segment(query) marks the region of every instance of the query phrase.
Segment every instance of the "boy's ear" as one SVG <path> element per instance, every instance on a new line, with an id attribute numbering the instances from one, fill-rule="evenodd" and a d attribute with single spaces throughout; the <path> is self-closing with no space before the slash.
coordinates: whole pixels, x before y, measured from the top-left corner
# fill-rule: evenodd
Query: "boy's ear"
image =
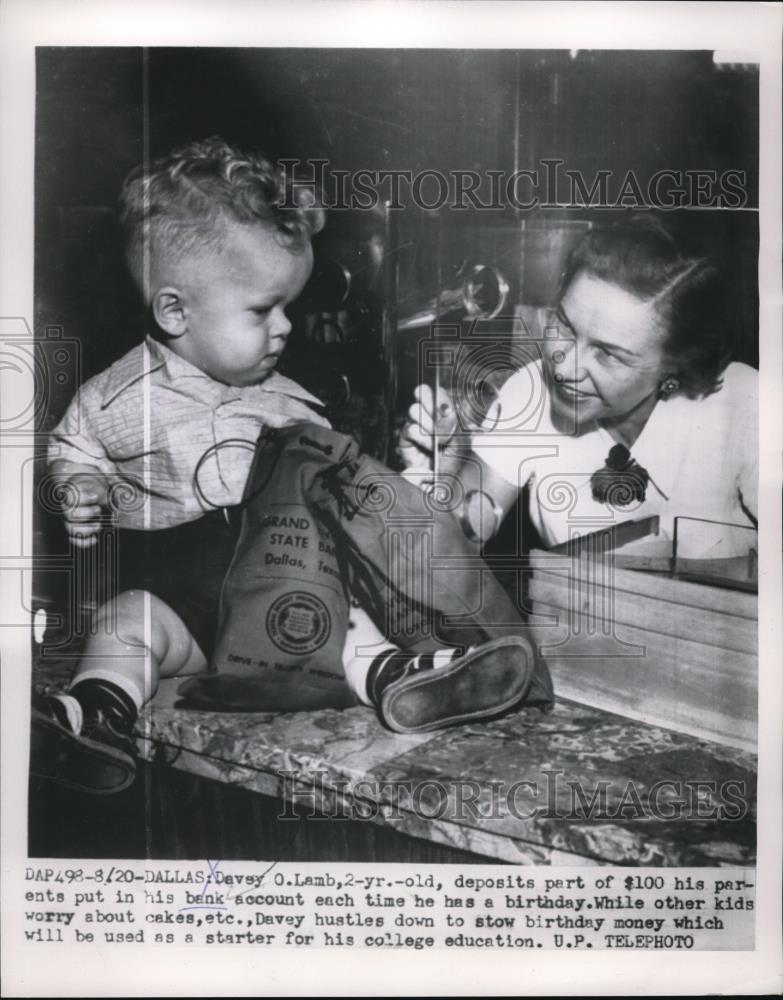
<path id="1" fill-rule="evenodd" d="M 187 329 L 186 315 L 180 291 L 173 287 L 164 287 L 156 292 L 152 301 L 152 309 L 155 320 L 158 325 L 164 332 L 173 337 L 183 336 Z"/>

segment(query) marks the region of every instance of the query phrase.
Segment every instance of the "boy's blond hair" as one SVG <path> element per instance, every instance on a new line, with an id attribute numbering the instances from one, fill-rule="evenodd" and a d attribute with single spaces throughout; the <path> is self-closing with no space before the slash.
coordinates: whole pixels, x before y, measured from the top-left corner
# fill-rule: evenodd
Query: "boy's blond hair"
<path id="1" fill-rule="evenodd" d="M 124 183 L 120 202 L 122 223 L 126 231 L 126 259 L 135 281 L 145 293 L 149 285 L 148 276 L 156 257 L 172 263 L 200 254 L 219 252 L 223 247 L 228 223 L 247 225 L 263 224 L 273 230 L 280 242 L 294 253 L 304 251 L 312 235 L 324 228 L 324 213 L 312 190 L 292 185 L 283 172 L 260 154 L 243 152 L 217 136 L 177 148 L 170 155 L 131 170 Z"/>

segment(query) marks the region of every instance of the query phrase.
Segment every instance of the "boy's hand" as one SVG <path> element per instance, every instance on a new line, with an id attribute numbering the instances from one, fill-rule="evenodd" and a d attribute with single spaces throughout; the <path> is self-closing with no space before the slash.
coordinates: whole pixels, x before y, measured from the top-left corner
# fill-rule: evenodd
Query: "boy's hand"
<path id="1" fill-rule="evenodd" d="M 61 479 L 65 488 L 64 506 L 64 516 L 66 531 L 72 544 L 78 547 L 86 548 L 96 544 L 101 525 L 100 519 L 102 511 L 108 504 L 108 477 L 96 471 L 75 473 Z"/>

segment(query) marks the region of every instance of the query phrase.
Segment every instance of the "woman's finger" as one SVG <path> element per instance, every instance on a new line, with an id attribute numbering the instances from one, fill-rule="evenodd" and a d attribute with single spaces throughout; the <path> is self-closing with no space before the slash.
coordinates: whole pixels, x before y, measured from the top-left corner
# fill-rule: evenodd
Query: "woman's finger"
<path id="1" fill-rule="evenodd" d="M 433 391 L 431 387 L 425 384 L 419 384 L 414 390 L 414 399 L 428 414 L 432 414 L 433 410 Z"/>
<path id="2" fill-rule="evenodd" d="M 428 417 L 424 425 L 411 422 L 406 425 L 403 435 L 418 448 L 429 454 L 433 449 L 433 430 L 431 421 Z"/>
<path id="3" fill-rule="evenodd" d="M 451 397 L 443 390 L 439 388 L 436 398 L 436 413 L 437 429 L 439 434 L 451 436 L 456 429 L 457 423 L 456 415 Z"/>
<path id="4" fill-rule="evenodd" d="M 430 465 L 430 455 L 422 449 L 420 445 L 403 435 L 400 439 L 399 446 L 400 457 L 406 470 L 421 469 L 429 469 Z"/>
<path id="5" fill-rule="evenodd" d="M 422 430 L 431 433 L 434 420 L 433 395 L 431 387 L 424 385 L 419 385 L 414 390 L 414 401 L 409 408 L 408 417 L 411 422 L 418 425 Z"/>
<path id="6" fill-rule="evenodd" d="M 407 414 L 409 422 L 416 430 L 409 434 L 412 440 L 431 449 L 431 440 L 428 444 L 424 439 L 431 439 L 434 433 L 438 434 L 443 446 L 451 437 L 457 428 L 457 418 L 452 398 L 448 392 L 440 386 L 435 394 L 430 386 L 420 384 L 414 391 L 414 402 L 409 409 Z"/>
<path id="7" fill-rule="evenodd" d="M 421 435 L 414 426 L 409 424 L 404 427 L 401 433 L 398 448 L 406 468 L 429 467 L 430 461 L 430 439 Z"/>
<path id="8" fill-rule="evenodd" d="M 417 436 L 413 439 L 418 441 L 418 436 L 423 435 L 431 435 L 433 430 L 433 419 L 431 414 L 418 404 L 414 403 L 410 407 L 407 414 L 408 420 L 406 427 L 413 428 Z"/>

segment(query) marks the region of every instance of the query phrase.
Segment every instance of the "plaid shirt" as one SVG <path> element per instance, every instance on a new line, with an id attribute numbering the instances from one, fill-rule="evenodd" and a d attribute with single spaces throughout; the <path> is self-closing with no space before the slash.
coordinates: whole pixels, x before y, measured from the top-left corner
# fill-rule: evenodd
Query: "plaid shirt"
<path id="1" fill-rule="evenodd" d="M 322 407 L 320 401 L 295 382 L 275 372 L 260 384 L 239 388 L 219 383 L 150 337 L 79 389 L 61 421 L 50 436 L 48 462 L 58 459 L 89 465 L 126 483 L 138 484 L 138 488 L 118 489 L 111 496 L 122 528 L 160 529 L 195 520 L 211 509 L 233 505 L 240 502 L 259 433 L 266 427 L 278 428 L 303 420 L 329 427 L 328 421 L 311 407 Z"/>

